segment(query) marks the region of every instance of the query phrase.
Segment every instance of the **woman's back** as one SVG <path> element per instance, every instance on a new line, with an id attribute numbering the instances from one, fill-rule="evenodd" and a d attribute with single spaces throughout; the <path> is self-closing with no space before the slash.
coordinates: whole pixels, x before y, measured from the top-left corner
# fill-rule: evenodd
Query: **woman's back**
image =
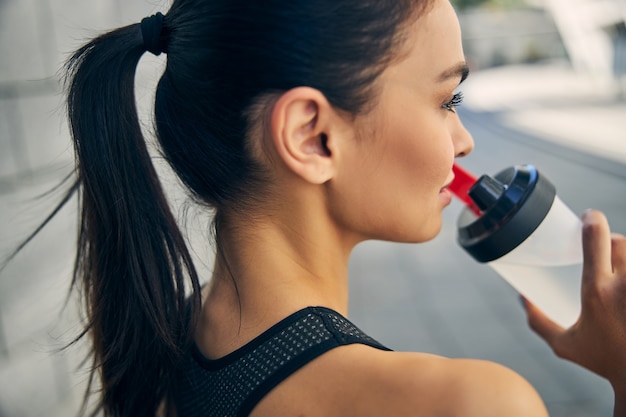
<path id="1" fill-rule="evenodd" d="M 236 415 L 241 416 L 358 416 L 364 417 L 385 415 L 410 416 L 456 415 L 461 416 L 541 416 L 547 413 L 539 396 L 529 384 L 514 372 L 490 362 L 470 360 L 452 360 L 429 354 L 392 352 L 366 335 L 337 312 L 323 307 L 309 307 L 296 312 L 237 349 L 211 360 L 197 347 L 193 348 L 187 365 L 180 377 L 179 417 Z"/>

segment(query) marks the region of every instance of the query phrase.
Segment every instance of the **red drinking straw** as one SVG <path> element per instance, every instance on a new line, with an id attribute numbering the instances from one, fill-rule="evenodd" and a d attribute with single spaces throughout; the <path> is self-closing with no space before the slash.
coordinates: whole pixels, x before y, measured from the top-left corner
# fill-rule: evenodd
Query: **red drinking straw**
<path id="1" fill-rule="evenodd" d="M 478 216 L 482 213 L 473 201 L 468 194 L 471 187 L 477 182 L 477 178 L 465 170 L 455 163 L 453 166 L 453 170 L 455 177 L 453 181 L 449 187 L 450 191 Z"/>

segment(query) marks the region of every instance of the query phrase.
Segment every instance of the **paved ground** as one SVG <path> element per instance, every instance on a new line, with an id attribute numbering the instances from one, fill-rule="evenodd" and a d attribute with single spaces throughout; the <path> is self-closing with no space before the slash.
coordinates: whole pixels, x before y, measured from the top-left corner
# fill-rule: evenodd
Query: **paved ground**
<path id="1" fill-rule="evenodd" d="M 369 242 L 357 247 L 351 265 L 351 318 L 382 342 L 395 349 L 425 351 L 453 357 L 472 357 L 497 361 L 518 371 L 533 383 L 546 401 L 552 416 L 577 416 L 602 417 L 611 415 L 612 394 L 606 383 L 588 372 L 559 359 L 526 327 L 523 312 L 513 291 L 490 268 L 475 263 L 456 246 L 454 224 L 461 205 L 455 202 L 446 212 L 446 223 L 440 237 L 422 246 Z M 615 231 L 626 232 L 626 194 L 623 189 L 626 179 L 626 103 L 617 101 L 612 87 L 573 73 L 560 63 L 541 66 L 509 67 L 474 73 L 463 87 L 467 100 L 460 113 L 476 140 L 476 150 L 462 165 L 477 173 L 493 173 L 511 164 L 534 163 L 556 184 L 562 199 L 578 213 L 591 206 L 605 211 Z M 101 28 L 135 21 L 152 12 L 143 2 L 77 1 L 44 2 L 5 0 L 0 1 L 0 52 L 4 58 L 0 63 L 0 254 L 4 256 L 42 217 L 60 194 L 41 195 L 62 178 L 72 164 L 59 107 L 59 89 L 52 77 L 64 51 L 70 50 L 88 33 L 84 28 Z M 80 366 L 80 347 L 61 355 L 54 352 L 79 331 L 73 302 L 61 313 L 70 273 L 75 212 L 69 206 L 43 233 L 0 274 L 0 417 L 69 416 L 75 409 L 86 374 Z M 143 62 L 138 79 L 142 103 L 146 103 L 158 64 L 151 57 Z M 201 233 L 202 219 L 193 224 Z"/>

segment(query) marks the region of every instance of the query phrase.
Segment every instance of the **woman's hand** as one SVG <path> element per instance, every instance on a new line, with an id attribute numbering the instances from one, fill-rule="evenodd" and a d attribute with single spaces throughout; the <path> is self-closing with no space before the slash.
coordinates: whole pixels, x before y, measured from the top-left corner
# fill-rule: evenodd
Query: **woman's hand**
<path id="1" fill-rule="evenodd" d="M 607 379 L 613 386 L 616 396 L 616 407 L 615 416 L 626 415 L 626 237 L 615 234 L 611 235 L 606 217 L 599 211 L 588 211 L 583 216 L 583 247 L 584 259 L 582 283 L 582 307 L 580 319 L 570 328 L 564 329 L 550 320 L 536 307 L 524 299 L 530 327 L 546 341 L 558 356 L 576 363 Z"/>

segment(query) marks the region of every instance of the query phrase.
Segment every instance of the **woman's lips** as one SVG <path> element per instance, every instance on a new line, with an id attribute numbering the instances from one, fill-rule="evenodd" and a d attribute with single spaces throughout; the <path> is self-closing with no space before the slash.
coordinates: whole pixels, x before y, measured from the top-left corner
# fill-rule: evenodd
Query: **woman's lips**
<path id="1" fill-rule="evenodd" d="M 440 200 L 443 204 L 445 206 L 449 205 L 451 202 L 452 198 L 452 194 L 447 185 L 440 190 L 439 195 Z"/>

